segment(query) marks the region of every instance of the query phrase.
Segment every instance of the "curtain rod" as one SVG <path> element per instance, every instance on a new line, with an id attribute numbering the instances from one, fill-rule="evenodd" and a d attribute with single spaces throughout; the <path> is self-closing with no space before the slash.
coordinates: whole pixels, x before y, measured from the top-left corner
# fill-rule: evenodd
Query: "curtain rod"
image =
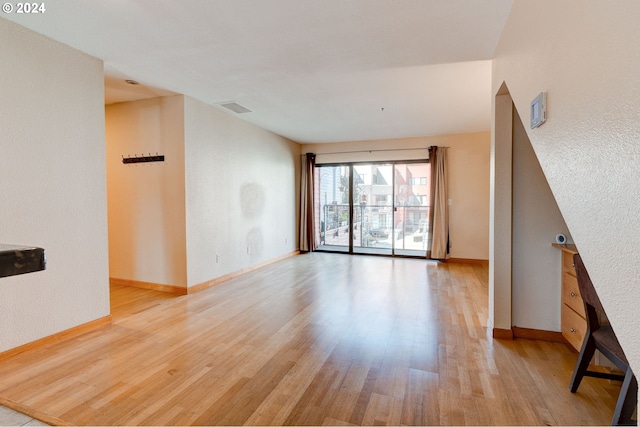
<path id="1" fill-rule="evenodd" d="M 338 154 L 362 153 L 384 152 L 393 151 L 407 151 L 424 150 L 428 150 L 429 147 L 419 147 L 415 148 L 393 149 L 364 150 L 349 151 L 339 152 L 331 152 L 313 153 L 317 155 Z M 301 157 L 306 156 L 307 152 L 301 155 Z M 443 148 L 448 148 L 447 146 Z"/>

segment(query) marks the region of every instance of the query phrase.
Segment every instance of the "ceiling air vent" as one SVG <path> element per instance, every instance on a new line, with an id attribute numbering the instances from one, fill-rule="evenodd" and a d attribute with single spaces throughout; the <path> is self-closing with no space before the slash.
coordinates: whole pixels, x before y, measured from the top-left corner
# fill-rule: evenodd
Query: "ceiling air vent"
<path id="1" fill-rule="evenodd" d="M 219 104 L 219 106 L 229 110 L 235 113 L 239 114 L 251 112 L 252 111 L 243 106 L 234 102 L 231 102 L 227 103 Z"/>

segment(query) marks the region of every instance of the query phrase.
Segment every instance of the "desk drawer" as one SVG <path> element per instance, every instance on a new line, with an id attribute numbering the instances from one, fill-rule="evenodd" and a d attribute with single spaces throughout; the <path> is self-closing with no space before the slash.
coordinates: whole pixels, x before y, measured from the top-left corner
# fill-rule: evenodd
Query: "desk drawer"
<path id="1" fill-rule="evenodd" d="M 570 307 L 577 313 L 584 318 L 585 318 L 584 304 L 580 294 L 576 277 L 573 276 L 563 271 L 562 280 L 562 302 Z"/>
<path id="2" fill-rule="evenodd" d="M 562 304 L 561 319 L 561 326 L 562 334 L 573 347 L 578 351 L 580 351 L 586 331 L 586 320 L 579 315 L 566 304 Z"/>
<path id="3" fill-rule="evenodd" d="M 575 269 L 573 261 L 573 253 L 563 252 L 562 257 L 562 270 L 563 274 L 567 273 L 575 277 L 576 276 Z"/>

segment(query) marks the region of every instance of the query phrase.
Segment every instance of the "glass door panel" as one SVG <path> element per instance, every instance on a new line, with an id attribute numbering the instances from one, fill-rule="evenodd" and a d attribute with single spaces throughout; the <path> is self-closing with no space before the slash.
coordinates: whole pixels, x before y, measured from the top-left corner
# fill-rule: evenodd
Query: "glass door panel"
<path id="1" fill-rule="evenodd" d="M 316 169 L 316 229 L 319 235 L 318 239 L 320 243 L 318 249 L 327 251 L 342 252 L 349 252 L 349 234 L 350 230 L 349 219 L 350 208 L 349 203 L 349 187 L 350 166 L 321 166 Z"/>
<path id="2" fill-rule="evenodd" d="M 353 194 L 354 228 L 353 253 L 361 253 L 392 255 L 393 245 L 394 220 L 393 203 L 393 164 L 358 164 L 353 166 L 354 173 Z"/>
<path id="3" fill-rule="evenodd" d="M 394 182 L 395 202 L 394 209 L 395 213 L 394 224 L 394 254 L 409 256 L 426 256 L 428 224 L 430 184 L 430 167 L 429 163 L 394 164 Z"/>
<path id="4" fill-rule="evenodd" d="M 316 168 L 315 196 L 316 216 L 316 238 L 320 243 L 317 249 L 325 251 L 366 254 L 415 256 L 422 257 L 426 255 L 428 225 L 430 181 L 430 164 L 417 163 L 376 163 L 322 166 Z"/>

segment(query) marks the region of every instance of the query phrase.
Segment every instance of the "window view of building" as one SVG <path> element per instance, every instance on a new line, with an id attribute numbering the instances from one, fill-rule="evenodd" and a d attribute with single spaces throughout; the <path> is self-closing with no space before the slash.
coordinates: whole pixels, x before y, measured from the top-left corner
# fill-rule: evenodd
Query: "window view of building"
<path id="1" fill-rule="evenodd" d="M 426 252 L 429 191 L 429 163 L 374 163 L 316 167 L 316 227 L 320 250 L 361 253 L 393 254 L 423 256 Z"/>

